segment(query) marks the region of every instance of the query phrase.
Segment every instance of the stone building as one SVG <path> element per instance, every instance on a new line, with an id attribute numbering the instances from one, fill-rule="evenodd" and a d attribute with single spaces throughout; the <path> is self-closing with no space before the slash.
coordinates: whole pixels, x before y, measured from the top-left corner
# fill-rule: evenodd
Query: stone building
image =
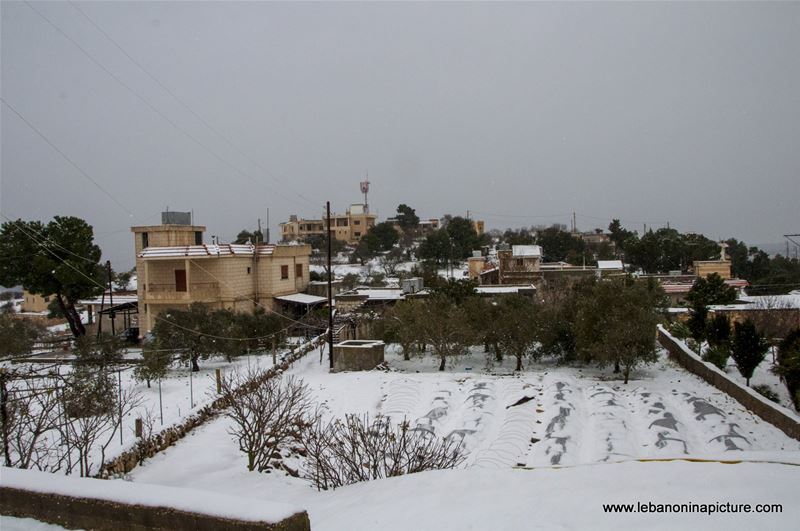
<path id="1" fill-rule="evenodd" d="M 24 289 L 23 294 L 23 300 L 21 310 L 23 312 L 37 313 L 48 312 L 49 304 L 54 300 L 54 296 L 42 296 L 38 294 L 33 294 Z"/>
<path id="2" fill-rule="evenodd" d="M 136 264 L 138 279 L 137 295 L 138 299 L 140 334 L 152 329 L 156 315 L 173 308 L 184 309 L 193 303 L 202 303 L 213 309 L 226 309 L 242 312 L 251 312 L 259 305 L 271 309 L 277 306 L 279 297 L 305 291 L 309 281 L 309 257 L 311 250 L 309 245 L 237 244 L 202 243 L 205 227 L 191 224 L 188 219 L 161 219 L 168 222 L 160 225 L 131 227 L 135 237 Z"/>
<path id="3" fill-rule="evenodd" d="M 347 210 L 345 214 L 331 214 L 331 230 L 336 239 L 351 244 L 356 244 L 366 234 L 369 229 L 375 225 L 377 216 L 369 212 L 367 204 L 352 204 Z M 325 236 L 326 232 L 327 220 L 325 216 L 320 219 L 300 219 L 295 215 L 291 215 L 289 221 L 280 224 L 282 241 L 286 242 L 293 241 L 302 241 L 314 236 Z"/>

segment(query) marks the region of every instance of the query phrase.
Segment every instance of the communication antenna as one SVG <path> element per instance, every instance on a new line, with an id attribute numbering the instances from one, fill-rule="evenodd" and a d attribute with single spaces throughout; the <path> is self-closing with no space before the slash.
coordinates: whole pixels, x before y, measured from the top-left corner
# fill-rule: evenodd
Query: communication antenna
<path id="1" fill-rule="evenodd" d="M 366 179 L 360 182 L 360 189 L 364 196 L 364 205 L 365 213 L 369 213 L 368 200 L 368 196 L 370 181 L 369 183 L 368 172 L 367 170 Z"/>

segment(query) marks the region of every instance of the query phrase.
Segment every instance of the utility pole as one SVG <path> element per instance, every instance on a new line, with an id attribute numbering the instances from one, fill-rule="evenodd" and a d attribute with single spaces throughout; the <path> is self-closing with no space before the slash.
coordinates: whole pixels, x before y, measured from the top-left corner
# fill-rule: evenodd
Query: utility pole
<path id="1" fill-rule="evenodd" d="M 270 225 L 269 208 L 267 208 L 266 217 L 266 238 L 265 243 L 269 244 L 271 242 L 270 235 Z"/>
<path id="2" fill-rule="evenodd" d="M 254 310 L 257 308 L 259 299 L 259 277 L 260 273 L 259 268 L 259 254 L 258 247 L 259 243 L 258 238 L 260 234 L 263 240 L 263 235 L 261 227 L 261 221 L 258 217 L 258 231 L 255 237 L 253 260 L 253 279 L 255 299 L 254 302 Z"/>
<path id="3" fill-rule="evenodd" d="M 327 292 L 328 298 L 328 314 L 329 328 L 328 332 L 329 354 L 329 366 L 332 371 L 334 365 L 333 358 L 333 318 L 332 295 L 332 267 L 331 263 L 332 247 L 331 215 L 330 212 L 330 201 L 326 202 L 327 217 L 328 243 L 327 250 L 328 288 Z M 365 201 L 366 199 L 366 191 L 365 193 Z"/>
<path id="4" fill-rule="evenodd" d="M 115 326 L 115 314 L 113 310 L 113 296 L 112 273 L 111 265 L 110 260 L 106 262 L 108 280 L 109 296 L 110 314 L 112 335 L 116 335 Z"/>

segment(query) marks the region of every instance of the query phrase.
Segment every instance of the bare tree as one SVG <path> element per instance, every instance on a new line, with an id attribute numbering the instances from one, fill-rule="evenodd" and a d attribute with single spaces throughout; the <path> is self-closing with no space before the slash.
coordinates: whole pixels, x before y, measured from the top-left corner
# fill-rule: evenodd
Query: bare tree
<path id="1" fill-rule="evenodd" d="M 752 310 L 747 312 L 747 317 L 753 322 L 757 329 L 767 340 L 771 345 L 773 365 L 775 361 L 775 352 L 778 344 L 798 324 L 796 314 L 789 302 L 777 296 L 764 296 L 758 298 L 752 305 Z"/>
<path id="2" fill-rule="evenodd" d="M 386 276 L 393 277 L 397 275 L 399 267 L 403 262 L 402 251 L 398 248 L 394 248 L 379 257 L 378 261 Z"/>
<path id="3" fill-rule="evenodd" d="M 265 471 L 282 446 L 295 439 L 298 434 L 311 403 L 308 389 L 303 381 L 292 377 L 266 379 L 264 369 L 257 369 L 242 373 L 234 373 L 224 376 L 221 381 L 222 393 L 227 397 L 228 407 L 226 414 L 233 422 L 228 431 L 238 442 L 240 450 L 248 456 L 248 470 Z"/>
<path id="4" fill-rule="evenodd" d="M 413 473 L 428 470 L 454 468 L 463 462 L 465 456 L 457 439 L 438 438 L 428 432 L 411 428 L 407 420 L 395 426 L 388 417 L 379 416 L 370 422 L 369 416 L 348 415 L 344 418 L 323 422 L 319 409 L 311 422 L 307 423 L 302 442 L 307 460 L 302 476 L 320 489 L 324 490 L 358 482 Z"/>
<path id="5" fill-rule="evenodd" d="M 59 460 L 52 461 L 50 457 L 58 454 L 58 441 L 57 432 L 59 420 L 59 402 L 55 391 L 58 384 L 58 378 L 54 375 L 40 374 L 34 369 L 27 367 L 21 370 L 9 371 L 0 368 L 0 386 L 2 390 L 2 437 L 4 466 L 54 471 L 60 468 Z"/>
<path id="6" fill-rule="evenodd" d="M 103 408 L 91 408 L 82 412 L 69 404 L 70 396 L 69 389 L 67 389 L 65 407 L 67 418 L 62 427 L 62 435 L 71 452 L 77 452 L 79 473 L 83 478 L 92 475 L 95 470 L 95 462 L 101 466 L 105 460 L 106 451 L 116 435 L 118 429 L 122 429 L 122 420 L 142 403 L 142 397 L 136 389 L 124 389 L 120 392 L 112 381 L 111 390 L 114 395 L 105 403 Z M 106 378 L 105 374 L 98 377 Z"/>

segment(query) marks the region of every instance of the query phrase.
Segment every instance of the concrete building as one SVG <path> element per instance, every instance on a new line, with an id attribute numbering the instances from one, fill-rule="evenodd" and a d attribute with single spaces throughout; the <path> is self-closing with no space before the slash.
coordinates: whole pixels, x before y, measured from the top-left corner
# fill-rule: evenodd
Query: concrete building
<path id="1" fill-rule="evenodd" d="M 48 307 L 55 297 L 54 295 L 44 297 L 40 295 L 31 293 L 26 290 L 23 290 L 23 301 L 21 307 L 21 312 L 36 313 L 48 312 Z"/>
<path id="2" fill-rule="evenodd" d="M 352 204 L 347 210 L 345 214 L 331 214 L 331 230 L 336 239 L 351 244 L 356 244 L 366 234 L 369 229 L 375 225 L 377 216 L 370 213 L 366 204 Z M 325 216 L 320 219 L 300 219 L 295 215 L 291 215 L 289 221 L 280 224 L 282 241 L 286 242 L 293 241 L 303 241 L 314 236 L 324 237 L 326 233 L 327 220 Z"/>
<path id="3" fill-rule="evenodd" d="M 511 284 L 515 285 L 532 284 L 536 284 L 541 277 L 540 273 L 542 257 L 542 248 L 537 245 L 514 245 L 509 249 L 501 249 L 497 250 L 499 284 Z"/>
<path id="4" fill-rule="evenodd" d="M 140 331 L 142 335 L 153 328 L 156 315 L 173 308 L 186 309 L 191 303 L 202 303 L 214 309 L 226 309 L 242 312 L 251 312 L 259 305 L 271 309 L 278 305 L 280 297 L 305 291 L 309 281 L 309 257 L 311 250 L 309 245 L 234 244 L 202 243 L 205 227 L 189 224 L 188 220 L 179 220 L 187 224 L 173 222 L 160 225 L 131 227 L 135 237 L 136 265 L 139 277 L 137 290 Z M 173 219 L 161 218 L 166 221 L 177 221 Z"/>

